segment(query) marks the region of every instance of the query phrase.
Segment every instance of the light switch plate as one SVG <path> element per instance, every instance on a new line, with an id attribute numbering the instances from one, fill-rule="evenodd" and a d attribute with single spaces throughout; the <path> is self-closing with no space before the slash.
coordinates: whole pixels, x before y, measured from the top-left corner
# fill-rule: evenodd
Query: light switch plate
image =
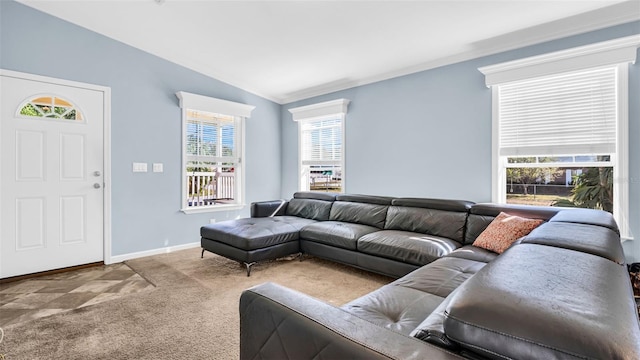
<path id="1" fill-rule="evenodd" d="M 134 161 L 132 169 L 134 173 L 135 172 L 147 172 L 147 163 L 135 163 Z"/>
<path id="2" fill-rule="evenodd" d="M 153 172 L 156 173 L 162 173 L 163 171 L 163 163 L 153 163 Z"/>

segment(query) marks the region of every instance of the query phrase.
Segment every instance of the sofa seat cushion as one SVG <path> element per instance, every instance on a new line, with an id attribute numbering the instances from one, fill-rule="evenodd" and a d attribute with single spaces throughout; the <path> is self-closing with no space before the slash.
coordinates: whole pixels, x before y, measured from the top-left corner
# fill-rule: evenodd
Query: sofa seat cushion
<path id="1" fill-rule="evenodd" d="M 409 335 L 445 298 L 414 289 L 393 284 L 384 286 L 343 306 L 343 309 L 359 317 L 381 326 L 403 334 Z"/>
<path id="2" fill-rule="evenodd" d="M 393 284 L 418 290 L 442 297 L 446 297 L 464 282 L 475 274 L 486 265 L 486 263 L 477 261 L 453 257 L 444 257 L 420 268 L 393 282 Z"/>
<path id="3" fill-rule="evenodd" d="M 295 241 L 299 239 L 299 230 L 305 226 L 317 222 L 313 220 L 291 216 L 274 216 L 276 217 L 253 218 L 246 218 L 226 221 L 202 226 L 200 231 L 202 238 L 208 239 L 223 243 L 244 250 L 251 250 L 258 249 L 280 244 L 291 241 Z"/>
<path id="4" fill-rule="evenodd" d="M 373 232 L 380 230 L 376 227 L 360 224 L 349 223 L 336 221 L 324 221 L 311 224 L 303 228 L 300 233 L 300 238 L 325 244 L 352 250 L 356 250 L 356 243 L 359 238 Z"/>
<path id="5" fill-rule="evenodd" d="M 549 359 L 571 358 L 582 359 L 640 359 L 640 332 L 637 313 L 626 268 L 602 257 L 567 249 L 543 245 L 522 243 L 511 248 L 459 287 L 451 299 L 445 311 L 444 329 L 446 336 L 469 350 L 491 358 L 526 359 L 530 358 Z"/>
<path id="6" fill-rule="evenodd" d="M 453 257 L 471 260 L 487 263 L 493 261 L 498 255 L 498 254 L 483 248 L 478 247 L 471 245 L 465 245 L 453 251 L 445 257 Z"/>
<path id="7" fill-rule="evenodd" d="M 447 254 L 461 246 L 458 242 L 447 238 L 411 232 L 395 230 L 383 230 L 363 236 L 358 241 L 358 251 L 372 255 L 380 256 L 399 261 L 416 265 L 425 265 Z"/>

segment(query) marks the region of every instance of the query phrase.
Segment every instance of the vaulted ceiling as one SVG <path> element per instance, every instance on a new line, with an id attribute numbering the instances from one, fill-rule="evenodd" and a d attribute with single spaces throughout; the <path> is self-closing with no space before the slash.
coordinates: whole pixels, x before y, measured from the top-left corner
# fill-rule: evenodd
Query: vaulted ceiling
<path id="1" fill-rule="evenodd" d="M 488 1 L 484 0 L 378 1 L 289 1 L 101 0 L 85 1 L 18 0 L 24 4 L 269 99 L 279 103 L 286 103 L 321 94 L 415 72 L 447 64 L 640 19 L 640 0 L 625 1 L 605 0 L 516 0 Z"/>

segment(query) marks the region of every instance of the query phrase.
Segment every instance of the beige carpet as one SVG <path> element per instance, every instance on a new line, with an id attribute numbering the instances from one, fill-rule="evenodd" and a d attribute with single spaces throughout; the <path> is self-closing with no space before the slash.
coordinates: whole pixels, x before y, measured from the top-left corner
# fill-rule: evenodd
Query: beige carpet
<path id="1" fill-rule="evenodd" d="M 0 359 L 3 354 L 6 360 L 32 359 L 237 359 L 239 352 L 239 325 L 238 302 L 241 292 L 246 288 L 269 281 L 281 284 L 336 305 L 340 305 L 365 294 L 391 281 L 389 278 L 318 259 L 308 258 L 301 262 L 297 260 L 281 260 L 254 265 L 251 277 L 247 277 L 244 268 L 237 263 L 209 253 L 201 260 L 199 248 L 133 260 L 126 263 L 142 276 L 154 284 L 157 288 L 116 299 L 51 316 L 4 327 L 5 336 L 0 346 Z"/>

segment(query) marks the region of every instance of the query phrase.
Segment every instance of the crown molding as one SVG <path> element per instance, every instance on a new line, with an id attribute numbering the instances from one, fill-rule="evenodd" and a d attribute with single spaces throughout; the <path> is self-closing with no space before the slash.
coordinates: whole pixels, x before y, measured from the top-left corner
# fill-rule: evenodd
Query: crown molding
<path id="1" fill-rule="evenodd" d="M 370 84 L 440 67 L 534 45 L 551 41 L 640 20 L 640 11 L 637 0 L 632 0 L 582 14 L 569 17 L 519 31 L 514 32 L 473 44 L 473 48 L 471 50 L 433 60 L 413 66 L 402 68 L 357 80 L 335 84 L 330 86 L 299 90 L 278 98 L 280 104 L 286 104 L 356 87 Z"/>

